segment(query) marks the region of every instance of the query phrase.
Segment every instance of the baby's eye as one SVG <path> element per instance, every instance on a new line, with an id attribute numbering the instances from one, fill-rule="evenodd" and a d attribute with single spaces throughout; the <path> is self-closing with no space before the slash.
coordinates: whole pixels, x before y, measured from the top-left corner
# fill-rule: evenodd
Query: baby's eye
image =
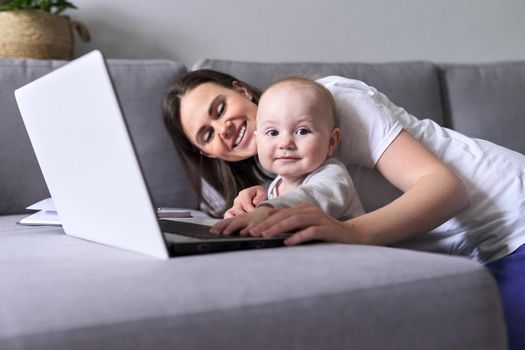
<path id="1" fill-rule="evenodd" d="M 279 134 L 277 130 L 273 129 L 269 129 L 271 130 L 267 130 L 265 133 L 265 135 L 270 136 L 277 136 Z"/>
<path id="2" fill-rule="evenodd" d="M 295 132 L 296 135 L 306 135 L 310 133 L 310 130 L 306 128 L 302 127 L 303 128 L 298 128 Z"/>

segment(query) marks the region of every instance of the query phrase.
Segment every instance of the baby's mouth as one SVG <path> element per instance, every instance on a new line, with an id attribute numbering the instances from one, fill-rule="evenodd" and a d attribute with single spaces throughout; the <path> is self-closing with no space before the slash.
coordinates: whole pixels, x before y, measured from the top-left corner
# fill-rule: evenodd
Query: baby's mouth
<path id="1" fill-rule="evenodd" d="M 292 153 L 284 153 L 276 155 L 274 157 L 275 160 L 281 160 L 285 161 L 296 160 L 300 159 L 300 157 Z"/>
<path id="2" fill-rule="evenodd" d="M 247 125 L 245 121 L 241 126 L 238 134 L 236 138 L 233 143 L 233 148 L 237 147 L 241 142 L 244 138 L 246 134 L 247 129 Z"/>

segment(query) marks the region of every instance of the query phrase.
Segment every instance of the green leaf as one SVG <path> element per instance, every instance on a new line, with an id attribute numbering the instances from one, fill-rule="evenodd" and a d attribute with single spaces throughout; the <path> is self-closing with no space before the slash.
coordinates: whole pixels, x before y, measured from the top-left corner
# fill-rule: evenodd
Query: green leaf
<path id="1" fill-rule="evenodd" d="M 65 0 L 0 0 L 0 11 L 10 11 L 30 9 L 36 9 L 56 14 L 59 14 L 68 9 L 78 9 L 75 5 L 69 1 Z"/>

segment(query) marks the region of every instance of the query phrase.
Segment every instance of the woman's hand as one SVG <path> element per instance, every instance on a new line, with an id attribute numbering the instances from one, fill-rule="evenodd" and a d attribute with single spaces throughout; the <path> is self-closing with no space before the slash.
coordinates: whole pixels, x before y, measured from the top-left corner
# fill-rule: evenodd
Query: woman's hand
<path id="1" fill-rule="evenodd" d="M 238 196 L 234 199 L 233 207 L 227 210 L 224 215 L 224 218 L 229 218 L 251 212 L 255 209 L 258 204 L 267 199 L 267 193 L 263 186 L 258 185 L 250 187 L 239 192 Z"/>
<path id="2" fill-rule="evenodd" d="M 276 209 L 272 207 L 266 206 L 261 206 L 248 213 L 242 214 L 229 218 L 227 218 L 216 223 L 210 230 L 211 233 L 216 234 L 230 235 L 238 231 L 240 235 L 245 236 L 250 234 L 249 230 L 257 224 L 262 222 L 268 218 Z"/>
<path id="3" fill-rule="evenodd" d="M 320 209 L 309 204 L 303 204 L 295 207 L 283 209 L 275 209 L 268 218 L 261 223 L 253 226 L 248 231 L 253 236 L 272 237 L 289 232 L 295 232 L 283 242 L 287 245 L 295 245 L 306 241 L 317 240 L 346 243 L 359 243 L 358 237 L 352 234 L 351 225 L 351 221 L 343 222 L 336 220 L 325 213 Z"/>

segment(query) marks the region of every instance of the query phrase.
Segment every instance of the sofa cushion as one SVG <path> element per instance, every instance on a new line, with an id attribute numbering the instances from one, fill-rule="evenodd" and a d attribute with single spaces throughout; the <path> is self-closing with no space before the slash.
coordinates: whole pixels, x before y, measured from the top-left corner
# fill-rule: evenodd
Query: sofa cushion
<path id="1" fill-rule="evenodd" d="M 161 103 L 163 94 L 175 78 L 186 71 L 185 67 L 174 62 L 163 60 L 109 60 L 108 64 L 133 138 L 135 142 L 140 161 L 155 204 L 159 206 L 188 207 L 196 207 L 198 203 L 188 187 L 173 146 L 163 124 L 161 112 Z M 0 214 L 23 212 L 25 207 L 32 203 L 49 196 L 47 188 L 20 116 L 14 96 L 14 90 L 64 64 L 62 61 L 26 60 L 4 59 L 0 61 L 0 198 Z"/>
<path id="2" fill-rule="evenodd" d="M 0 216 L 0 349 L 232 349 L 451 349 L 499 350 L 505 348 L 505 330 L 497 287 L 488 270 L 469 259 L 393 248 L 322 243 L 293 247 L 192 256 L 160 260 L 70 237 L 59 228 L 43 228 L 14 225 L 22 216 Z"/>
<path id="3" fill-rule="evenodd" d="M 315 78 L 330 75 L 338 75 L 363 81 L 384 93 L 395 103 L 404 108 L 410 113 L 421 119 L 430 118 L 442 125 L 444 117 L 437 68 L 430 62 L 374 63 L 370 64 L 362 63 L 269 63 L 241 62 L 224 60 L 206 59 L 194 64 L 193 69 L 208 68 L 228 73 L 248 83 L 263 89 L 276 79 L 282 76 L 292 74 L 305 74 Z"/>
<path id="4" fill-rule="evenodd" d="M 523 135 L 525 119 L 525 100 L 524 96 L 525 82 L 525 62 L 504 62 L 502 63 L 478 64 L 446 64 L 441 66 L 441 72 L 444 90 L 445 104 L 451 127 L 458 131 L 473 137 L 485 139 L 507 147 L 525 154 L 525 139 Z"/>

